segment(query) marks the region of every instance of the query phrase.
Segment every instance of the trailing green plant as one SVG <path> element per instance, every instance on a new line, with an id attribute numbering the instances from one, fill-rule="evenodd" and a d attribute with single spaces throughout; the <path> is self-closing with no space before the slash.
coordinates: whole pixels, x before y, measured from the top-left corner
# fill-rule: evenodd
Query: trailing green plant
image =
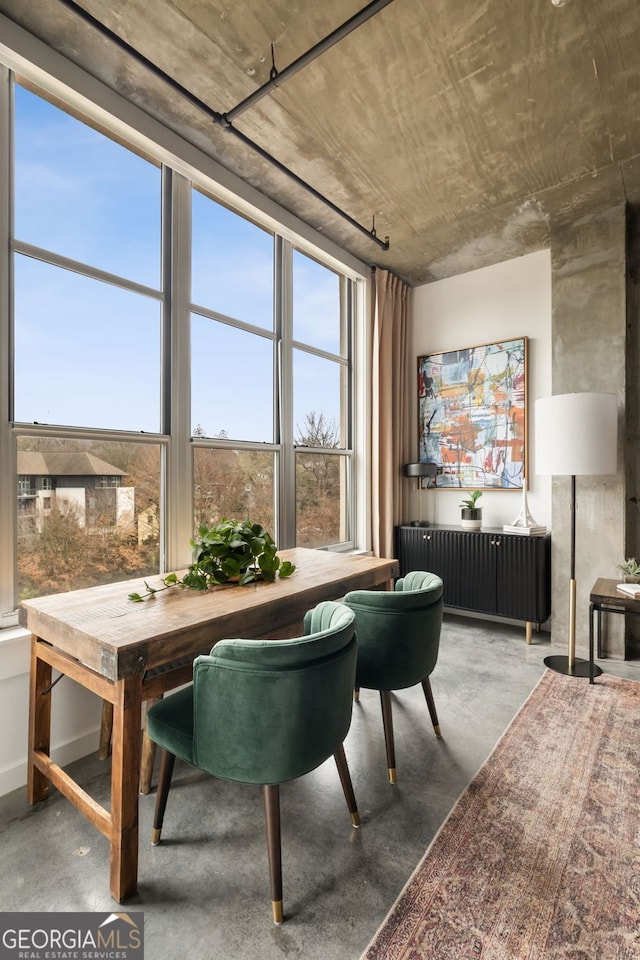
<path id="1" fill-rule="evenodd" d="M 477 502 L 484 492 L 480 490 L 473 490 L 465 499 L 460 502 L 459 507 L 467 509 L 481 509 L 477 506 Z"/>
<path id="2" fill-rule="evenodd" d="M 163 586 L 155 587 L 144 581 L 147 593 L 129 593 L 129 600 L 139 602 L 163 590 L 176 586 L 198 590 L 206 590 L 211 586 L 234 582 L 244 585 L 259 579 L 272 583 L 277 576 L 284 578 L 293 575 L 296 566 L 279 557 L 274 539 L 260 524 L 244 521 L 224 519 L 211 527 L 201 524 L 196 535 L 190 542 L 195 555 L 182 579 L 175 573 L 168 574 L 161 579 Z"/>

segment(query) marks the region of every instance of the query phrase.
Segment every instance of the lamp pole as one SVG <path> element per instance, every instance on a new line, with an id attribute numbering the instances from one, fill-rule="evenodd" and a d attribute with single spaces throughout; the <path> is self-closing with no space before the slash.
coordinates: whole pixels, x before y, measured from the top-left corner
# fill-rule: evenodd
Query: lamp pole
<path id="1" fill-rule="evenodd" d="M 569 632 L 568 655 L 568 669 L 571 674 L 575 668 L 576 624 L 576 582 L 575 559 L 576 527 L 575 521 L 576 509 L 576 482 L 575 475 L 571 475 L 570 512 L 570 586 L 569 609 Z"/>
<path id="2" fill-rule="evenodd" d="M 571 480 L 570 493 L 570 558 L 568 651 L 566 656 L 553 655 L 543 659 L 547 667 L 565 675 L 591 678 L 602 673 L 600 668 L 583 659 L 576 658 L 576 475 L 594 476 L 615 474 L 617 467 L 617 398 L 615 394 L 584 392 L 549 396 L 536 400 L 536 472 L 540 474 L 569 476 Z"/>

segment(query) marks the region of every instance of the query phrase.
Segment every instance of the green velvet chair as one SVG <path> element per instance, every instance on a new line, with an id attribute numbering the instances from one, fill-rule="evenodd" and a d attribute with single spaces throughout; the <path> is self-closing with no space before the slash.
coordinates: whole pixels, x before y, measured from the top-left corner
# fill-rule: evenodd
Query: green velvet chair
<path id="1" fill-rule="evenodd" d="M 341 603 L 325 600 L 304 616 L 304 637 L 287 640 L 221 640 L 209 653 L 194 660 L 193 684 L 152 705 L 147 714 L 148 736 L 162 748 L 152 839 L 153 844 L 159 843 L 175 757 L 222 779 L 263 786 L 273 918 L 279 924 L 283 918 L 279 784 L 305 775 L 333 754 L 354 827 L 360 822 L 343 745 L 351 720 L 356 661 L 354 613 Z"/>
<path id="2" fill-rule="evenodd" d="M 394 592 L 358 590 L 347 594 L 344 601 L 356 614 L 356 634 L 358 649 L 355 696 L 358 700 L 360 687 L 380 691 L 389 780 L 396 783 L 396 770 L 391 699 L 391 691 L 404 689 L 421 682 L 436 736 L 440 738 L 440 729 L 429 677 L 437 663 L 443 608 L 443 582 L 438 576 L 424 571 L 413 571 L 397 581 Z"/>

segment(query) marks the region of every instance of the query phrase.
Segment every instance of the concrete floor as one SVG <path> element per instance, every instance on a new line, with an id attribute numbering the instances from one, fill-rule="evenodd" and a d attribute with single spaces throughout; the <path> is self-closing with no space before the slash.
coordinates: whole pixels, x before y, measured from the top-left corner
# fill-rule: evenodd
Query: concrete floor
<path id="1" fill-rule="evenodd" d="M 551 645 L 548 633 L 537 634 L 528 648 L 521 627 L 445 615 L 440 654 L 432 685 L 443 734 L 440 742 L 434 737 L 420 686 L 394 696 L 398 783 L 388 784 L 378 694 L 363 690 L 345 746 L 363 824 L 358 831 L 351 826 L 333 761 L 281 790 L 285 923 L 276 928 L 271 920 L 261 789 L 213 780 L 186 766 L 176 766 L 161 845 L 152 848 L 149 838 L 155 794 L 140 798 L 141 831 L 139 893 L 119 909 L 144 912 L 146 960 L 187 957 L 191 960 L 358 960 L 462 790 L 475 774 L 544 671 L 543 656 L 566 651 Z M 0 799 L 0 910 L 5 911 L 111 911 L 117 908 L 108 891 L 108 844 L 56 791 L 46 803 L 31 808 L 20 789 Z M 106 804 L 109 790 L 108 765 L 91 755 L 73 765 L 73 774 L 97 800 Z M 602 661 L 605 671 L 640 680 L 640 662 Z"/>

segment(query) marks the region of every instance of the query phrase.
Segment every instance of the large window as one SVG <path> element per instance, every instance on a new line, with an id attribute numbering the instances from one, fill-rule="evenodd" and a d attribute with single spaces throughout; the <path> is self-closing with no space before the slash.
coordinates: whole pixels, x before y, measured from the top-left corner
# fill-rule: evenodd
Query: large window
<path id="1" fill-rule="evenodd" d="M 234 215 L 221 204 L 193 190 L 191 347 L 192 353 L 191 405 L 197 474 L 206 462 L 220 473 L 227 464 L 228 488 L 224 497 L 212 498 L 208 513 L 202 511 L 207 500 L 195 494 L 194 507 L 197 522 L 209 522 L 234 510 L 273 529 L 291 529 L 298 546 L 337 545 L 351 540 L 350 478 L 350 352 L 352 317 L 349 283 L 339 274 L 294 248 L 291 244 Z M 260 461 L 270 458 L 274 462 L 265 470 Z"/>
<path id="2" fill-rule="evenodd" d="M 312 547 L 341 542 L 350 538 L 350 485 L 351 459 L 349 455 L 351 425 L 350 408 L 350 352 L 351 335 L 349 287 L 339 275 L 296 250 L 293 257 L 293 395 L 296 495 L 296 541 L 299 545 Z"/>
<path id="3" fill-rule="evenodd" d="M 157 444 L 137 444 L 103 439 L 89 441 L 31 436 L 19 436 L 17 443 L 18 471 L 29 482 L 18 491 L 21 502 L 17 527 L 18 590 L 20 599 L 157 573 L 159 568 L 159 531 L 157 521 L 160 498 L 160 450 Z M 52 474 L 56 476 L 55 491 L 48 484 Z"/>
<path id="4" fill-rule="evenodd" d="M 197 174 L 197 185 L 154 158 L 153 144 L 131 146 L 120 130 L 116 138 L 81 114 L 26 83 L 11 83 L 13 101 L 0 101 L 0 143 L 8 144 L 0 165 L 0 194 L 9 198 L 2 230 L 9 247 L 8 290 L 1 290 L 2 377 L 8 399 L 0 398 L 0 534 L 0 625 L 9 623 L 18 599 L 178 568 L 190 560 L 189 540 L 198 525 L 229 517 L 259 521 L 272 532 L 280 548 L 293 545 L 347 547 L 354 543 L 352 357 L 357 278 L 255 212 L 235 210 L 215 198 L 216 185 Z"/>
<path id="5" fill-rule="evenodd" d="M 161 347 L 162 343 L 161 236 L 161 166 L 133 152 L 19 84 L 14 85 L 14 175 L 10 329 L 13 348 L 11 418 L 14 423 L 14 455 L 19 484 L 19 501 L 15 525 L 15 599 L 158 572 L 160 563 L 160 508 L 161 464 L 160 445 L 133 442 L 136 433 L 161 434 Z"/>
<path id="6" fill-rule="evenodd" d="M 274 454 L 249 448 L 239 449 L 194 446 L 194 518 L 196 527 L 202 523 L 210 525 L 218 519 L 229 518 L 250 518 L 270 531 L 275 529 L 274 505 L 275 501 Z"/>
<path id="7" fill-rule="evenodd" d="M 160 432 L 160 381 L 161 305 L 159 300 L 79 272 L 79 264 L 69 269 L 21 253 L 22 244 L 17 243 L 14 260 L 15 344 L 15 419 L 19 421 Z"/>
<path id="8" fill-rule="evenodd" d="M 16 237 L 23 242 L 47 249 L 72 260 L 155 289 L 159 288 L 161 265 L 160 224 L 160 166 L 138 155 L 20 85 L 15 85 L 14 153 L 15 157 L 14 217 Z"/>

